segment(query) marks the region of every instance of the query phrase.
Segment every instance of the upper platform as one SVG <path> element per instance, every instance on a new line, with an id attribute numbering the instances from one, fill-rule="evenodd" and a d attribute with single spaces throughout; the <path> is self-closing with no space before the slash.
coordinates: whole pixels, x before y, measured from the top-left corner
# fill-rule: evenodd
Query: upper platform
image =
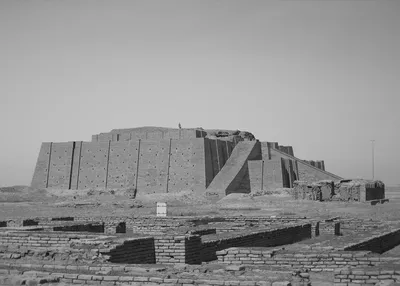
<path id="1" fill-rule="evenodd" d="M 205 130 L 202 128 L 171 128 L 146 126 L 145 127 L 118 129 L 114 129 L 109 132 L 92 135 L 92 142 L 115 141 L 125 141 L 142 139 L 145 140 L 153 140 L 174 139 L 176 140 L 183 139 L 206 138 L 224 140 L 235 142 L 246 140 L 250 141 L 255 140 L 254 135 L 247 131 L 231 130 L 219 130 L 221 129 Z"/>

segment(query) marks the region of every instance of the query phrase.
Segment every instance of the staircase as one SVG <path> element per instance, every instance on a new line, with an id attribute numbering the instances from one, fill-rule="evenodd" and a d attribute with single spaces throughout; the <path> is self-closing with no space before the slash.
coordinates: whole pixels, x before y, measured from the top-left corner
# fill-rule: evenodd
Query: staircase
<path id="1" fill-rule="evenodd" d="M 231 193 L 237 192 L 241 187 L 244 179 L 248 178 L 248 171 L 247 160 L 261 160 L 261 146 L 259 141 L 240 141 L 235 147 L 232 152 L 232 153 L 221 170 L 214 178 L 206 190 L 206 197 L 212 199 L 219 199 Z M 248 192 L 250 192 L 249 188 Z"/>

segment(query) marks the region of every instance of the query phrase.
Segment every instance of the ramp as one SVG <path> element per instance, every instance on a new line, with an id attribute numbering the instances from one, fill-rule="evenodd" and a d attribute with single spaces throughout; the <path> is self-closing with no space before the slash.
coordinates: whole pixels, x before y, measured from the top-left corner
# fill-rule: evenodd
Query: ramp
<path id="1" fill-rule="evenodd" d="M 212 199 L 218 199 L 223 197 L 228 194 L 236 192 L 239 190 L 243 180 L 248 176 L 248 171 L 247 160 L 259 160 L 261 157 L 261 145 L 259 141 L 240 141 L 235 147 L 232 152 L 232 153 L 221 170 L 214 178 L 206 190 L 206 197 Z"/>
<path id="2" fill-rule="evenodd" d="M 318 168 L 313 166 L 310 164 L 296 157 L 287 154 L 277 149 L 273 148 L 273 151 L 280 155 L 281 158 L 289 159 L 295 161 L 298 165 L 300 181 L 301 180 L 313 182 L 321 180 L 340 180 L 344 178 L 324 170 Z"/>

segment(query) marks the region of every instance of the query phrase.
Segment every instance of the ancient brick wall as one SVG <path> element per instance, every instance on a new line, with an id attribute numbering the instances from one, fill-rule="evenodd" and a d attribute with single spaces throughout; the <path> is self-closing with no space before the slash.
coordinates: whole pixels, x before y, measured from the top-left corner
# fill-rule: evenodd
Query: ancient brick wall
<path id="1" fill-rule="evenodd" d="M 110 147 L 108 165 L 108 169 L 107 188 L 136 188 L 136 179 L 137 167 L 139 143 L 138 141 L 123 141 L 121 142 L 111 142 Z"/>
<path id="2" fill-rule="evenodd" d="M 16 227 L 31 226 L 38 225 L 39 223 L 37 220 L 31 219 L 10 218 L 9 218 L 6 222 L 6 226 L 9 227 Z"/>
<path id="3" fill-rule="evenodd" d="M 373 187 L 364 186 L 361 190 L 360 197 L 362 202 L 363 201 L 367 201 L 380 199 L 384 199 L 385 197 L 385 190 L 384 185 L 382 188 L 381 186 Z"/>
<path id="4" fill-rule="evenodd" d="M 52 188 L 68 189 L 70 184 L 71 174 L 71 167 L 73 155 L 73 148 L 74 142 L 69 142 L 67 143 L 54 143 L 52 144 L 50 164 L 50 168 L 48 178 L 48 182 L 47 187 Z"/>
<path id="5" fill-rule="evenodd" d="M 264 160 L 248 161 L 249 174 L 250 178 L 250 186 L 252 192 L 262 190 L 272 190 L 283 187 L 283 181 L 284 179 L 282 162 L 279 158 L 279 160 Z"/>
<path id="6" fill-rule="evenodd" d="M 217 259 L 216 252 L 225 249 L 233 247 L 268 247 L 289 244 L 306 239 L 311 238 L 311 224 L 301 224 L 297 225 L 271 228 L 269 229 L 256 229 L 243 231 L 219 233 L 220 234 L 201 236 L 202 246 L 201 254 L 202 256 L 202 261 L 208 261 Z"/>
<path id="7" fill-rule="evenodd" d="M 231 278 L 222 277 L 221 275 L 207 272 L 206 274 L 196 273 L 196 275 L 186 275 L 194 273 L 186 271 L 181 273 L 166 273 L 163 275 L 156 273 L 150 268 L 146 268 L 145 265 L 131 266 L 123 266 L 119 264 L 76 265 L 33 264 L 26 264 L 22 265 L 7 263 L 2 263 L 0 266 L 0 279 L 10 275 L 13 281 L 19 275 L 28 275 L 32 277 L 32 273 L 39 272 L 41 276 L 28 280 L 29 285 L 34 285 L 42 283 L 60 282 L 69 285 L 147 285 L 151 286 L 158 285 L 184 286 L 195 285 L 208 285 L 212 286 L 223 285 L 248 286 L 308 285 L 310 285 L 310 281 L 308 273 L 299 271 L 294 272 L 288 271 L 281 271 L 276 275 L 270 276 L 251 275 L 245 275 L 241 274 Z M 138 268 L 144 270 L 139 274 L 134 274 L 130 271 L 136 271 Z M 106 269 L 113 274 L 102 274 L 101 269 Z M 195 271 L 200 269 L 192 269 Z"/>
<path id="8" fill-rule="evenodd" d="M 378 255 L 375 255 L 367 251 L 309 251 L 289 251 L 282 249 L 271 249 L 238 247 L 234 247 L 219 251 L 217 253 L 218 262 L 226 264 L 262 265 L 288 267 L 300 269 L 308 269 L 312 271 L 331 271 L 348 266 L 354 267 L 359 266 L 373 266 L 378 265 L 386 261 L 385 258 L 381 259 Z"/>
<path id="9" fill-rule="evenodd" d="M 360 185 L 360 201 L 364 202 L 372 200 L 384 199 L 385 197 L 385 185 L 380 181 L 371 181 Z"/>
<path id="10" fill-rule="evenodd" d="M 135 130 L 125 129 L 115 130 L 107 133 L 103 133 L 92 135 L 92 142 L 107 141 L 121 141 L 136 140 L 140 139 L 145 140 L 154 140 L 175 139 L 173 140 L 188 139 L 203 138 L 206 136 L 206 132 L 201 130 L 191 129 L 173 129 L 171 128 L 159 130 L 146 130 L 146 128 L 142 128 Z"/>
<path id="11" fill-rule="evenodd" d="M 78 163 L 80 167 L 79 172 L 78 189 L 86 189 L 91 187 L 96 188 L 105 188 L 107 183 L 107 177 L 109 157 L 110 146 L 110 142 L 99 142 L 97 143 L 83 142 L 81 152 L 81 157 Z M 55 144 L 61 144 L 59 143 L 52 143 Z"/>
<path id="12" fill-rule="evenodd" d="M 87 232 L 104 233 L 104 225 L 103 223 L 99 223 L 95 224 L 90 223 L 88 224 L 73 224 L 69 225 L 57 226 L 53 227 L 53 231 L 57 231 L 74 232 Z"/>
<path id="13" fill-rule="evenodd" d="M 216 175 L 219 171 L 218 167 L 215 163 L 214 157 L 215 149 L 213 154 L 213 143 L 212 145 L 213 140 L 207 139 L 205 139 L 204 147 L 205 155 L 205 168 L 206 184 L 206 188 L 208 188 L 208 187 Z"/>
<path id="14" fill-rule="evenodd" d="M 302 161 L 312 166 L 322 170 L 325 171 L 325 164 L 323 160 L 316 160 L 318 161 L 310 160 L 304 160 Z"/>
<path id="15" fill-rule="evenodd" d="M 250 188 L 253 193 L 260 190 L 264 190 L 264 184 L 263 179 L 264 179 L 262 175 L 264 171 L 265 164 L 263 160 L 253 160 L 247 162 L 248 166 L 249 175 L 250 183 Z"/>
<path id="16" fill-rule="evenodd" d="M 293 147 L 291 146 L 279 146 L 279 144 L 277 149 L 280 150 L 280 151 L 292 156 L 294 156 Z"/>
<path id="17" fill-rule="evenodd" d="M 382 253 L 393 248 L 394 247 L 400 244 L 400 229 L 395 229 L 387 232 L 378 234 L 367 238 L 362 240 L 362 241 L 350 244 L 344 247 L 344 250 L 353 251 L 365 250 L 370 251 L 377 253 Z"/>
<path id="18" fill-rule="evenodd" d="M 132 230 L 135 233 L 158 234 L 162 232 L 166 232 L 172 229 L 178 230 L 192 230 L 192 234 L 202 230 L 216 229 L 217 232 L 227 232 L 240 230 L 244 230 L 250 227 L 259 227 L 264 228 L 272 226 L 274 227 L 288 223 L 299 223 L 307 221 L 305 217 L 245 217 L 241 216 L 219 217 L 183 217 L 179 216 L 175 217 L 170 216 L 166 217 L 146 216 L 140 216 L 136 217 L 75 217 L 73 222 L 81 222 L 90 223 L 99 222 L 112 223 L 117 226 L 120 222 L 125 222 L 127 228 Z"/>
<path id="19" fill-rule="evenodd" d="M 370 232 L 376 230 L 383 225 L 384 225 L 384 222 L 373 220 L 369 220 L 353 218 L 342 218 L 340 219 L 341 225 L 341 229 L 346 232 L 356 232 L 354 233 Z"/>
<path id="20" fill-rule="evenodd" d="M 298 160 L 299 180 L 304 181 L 310 183 L 322 180 L 337 180 L 341 178 L 339 177 L 323 171 L 304 162 L 300 160 Z"/>
<path id="21" fill-rule="evenodd" d="M 80 142 L 73 142 L 73 149 L 71 165 L 72 165 L 71 170 L 70 180 L 70 184 L 69 188 L 72 189 L 78 189 L 79 182 L 80 165 L 81 161 L 82 151 L 83 141 L 78 141 Z"/>
<path id="22" fill-rule="evenodd" d="M 193 264 L 197 264 L 201 263 L 200 257 L 201 243 L 200 237 L 195 235 L 164 235 L 155 237 L 155 249 L 156 263 L 162 264 L 179 263 Z"/>
<path id="23" fill-rule="evenodd" d="M 323 221 L 319 223 L 319 234 L 322 235 L 330 234 L 331 235 L 336 235 L 338 236 L 342 234 L 341 231 L 341 223 L 336 221 L 331 222 Z"/>
<path id="24" fill-rule="evenodd" d="M 39 153 L 31 185 L 37 188 L 45 188 L 47 187 L 48 177 L 48 173 L 50 161 L 50 157 L 52 145 L 54 143 L 50 143 L 44 142 L 46 143 L 42 143 Z"/>
<path id="25" fill-rule="evenodd" d="M 28 248 L 38 248 L 65 247 L 70 246 L 71 241 L 76 241 L 82 239 L 93 238 L 93 235 L 81 234 L 55 233 L 46 233 L 24 232 L 14 232 L 4 233 L 0 232 L 0 244 L 3 246 L 9 246 L 13 248 L 16 246 Z"/>
<path id="26" fill-rule="evenodd" d="M 118 245 L 107 251 L 101 251 L 102 255 L 108 255 L 108 261 L 113 263 L 136 264 L 155 264 L 156 262 L 155 242 L 154 238 L 137 238 L 125 240 L 122 244 Z"/>
<path id="27" fill-rule="evenodd" d="M 71 264 L 75 263 L 77 256 L 82 263 L 89 262 L 104 262 L 108 261 L 116 263 L 155 263 L 155 255 L 154 238 L 148 237 L 110 240 L 110 238 L 105 239 L 94 235 L 59 233 L 0 233 L 0 241 L 1 245 L 0 254 L 0 258 L 7 259 L 21 259 L 26 262 L 30 261 L 35 262 L 42 260 L 59 261 L 63 261 Z"/>
<path id="28" fill-rule="evenodd" d="M 171 142 L 168 140 L 152 141 L 144 140 L 140 140 L 140 152 L 138 168 L 138 174 L 137 189 L 141 191 L 150 191 L 153 193 L 165 193 L 167 190 L 167 179 L 169 170 L 168 169 L 170 157 L 169 153 L 171 145 L 170 147 Z"/>
<path id="29" fill-rule="evenodd" d="M 334 285 L 337 286 L 364 285 L 392 285 L 397 285 L 400 281 L 400 266 L 391 264 L 387 266 L 379 266 L 371 267 L 359 266 L 355 268 L 351 269 L 350 267 L 343 269 L 339 269 L 335 271 L 334 278 Z M 381 284 L 379 282 L 384 282 Z"/>
<path id="30" fill-rule="evenodd" d="M 171 144 L 171 154 L 169 172 L 169 176 L 168 191 L 177 191 L 186 190 L 205 191 L 205 155 L 204 146 L 205 142 L 204 139 L 196 139 L 188 140 L 170 140 Z"/>
<path id="31" fill-rule="evenodd" d="M 285 187 L 292 187 L 294 181 L 299 180 L 309 182 L 313 182 L 327 179 L 334 180 L 342 179 L 340 177 L 324 171 L 323 163 L 320 161 L 321 168 L 314 167 L 307 163 L 293 156 L 293 149 L 288 146 L 280 146 L 275 142 L 261 142 L 262 157 L 264 164 L 261 162 L 250 162 L 249 168 L 250 168 L 251 185 L 254 190 L 258 190 L 263 182 L 263 189 L 273 189 Z M 260 176 L 262 172 L 265 172 L 262 180 Z M 272 171 L 272 176 L 267 174 Z"/>
<path id="32" fill-rule="evenodd" d="M 206 183 L 210 183 L 225 163 L 232 143 L 218 140 L 210 140 L 202 138 L 196 139 L 174 140 L 168 139 L 164 140 L 112 141 L 53 143 L 43 143 L 41 148 L 32 182 L 32 187 L 46 188 L 51 187 L 65 189 L 110 188 L 130 188 L 145 192 L 160 193 L 185 190 L 205 191 Z M 211 165 L 216 168 L 213 172 L 205 168 Z M 214 153 L 209 152 L 209 146 L 214 146 Z"/>

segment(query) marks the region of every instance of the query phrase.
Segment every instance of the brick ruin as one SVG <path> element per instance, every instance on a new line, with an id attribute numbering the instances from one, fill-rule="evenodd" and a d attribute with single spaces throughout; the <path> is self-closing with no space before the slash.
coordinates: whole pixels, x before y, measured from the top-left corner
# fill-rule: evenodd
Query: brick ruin
<path id="1" fill-rule="evenodd" d="M 150 215 L 123 217 L 119 216 L 81 217 L 72 215 L 68 217 L 10 218 L 0 222 L 0 285 L 58 285 L 174 285 L 247 285 L 286 286 L 319 285 L 321 276 L 332 284 L 337 286 L 364 285 L 384 285 L 378 283 L 400 283 L 400 268 L 397 256 L 389 251 L 400 244 L 400 226 L 396 223 L 350 217 L 300 217 L 292 215 L 272 216 L 174 216 L 158 217 Z M 324 161 L 308 161 L 295 158 L 292 146 L 281 146 L 275 142 L 259 142 L 251 133 L 236 131 L 214 131 L 199 129 L 142 128 L 122 129 L 94 135 L 91 142 L 42 143 L 32 182 L 32 188 L 86 189 L 90 188 L 109 189 L 125 188 L 144 193 L 163 193 L 190 190 L 201 193 L 210 198 L 219 198 L 232 193 L 252 193 L 290 187 L 293 198 L 298 200 L 380 202 L 384 201 L 384 185 L 381 181 L 347 180 L 326 171 Z"/>
<path id="2" fill-rule="evenodd" d="M 56 285 L 61 282 L 65 285 L 252 285 L 298 285 L 319 285 L 312 276 L 317 273 L 331 278 L 325 278 L 335 286 L 352 285 L 376 285 L 383 282 L 400 282 L 400 268 L 397 257 L 384 254 L 389 250 L 400 244 L 400 229 L 398 225 L 380 221 L 343 217 L 333 217 L 325 219 L 289 216 L 271 217 L 218 216 L 188 217 L 170 217 L 139 216 L 135 217 L 105 217 L 11 218 L 0 223 L 0 285 L 34 285 L 39 284 Z"/>
<path id="3" fill-rule="evenodd" d="M 382 181 L 374 180 L 366 180 L 358 179 L 352 180 L 348 179 L 346 180 L 333 181 L 331 180 L 324 180 L 311 183 L 300 181 L 295 181 L 292 193 L 292 197 L 295 199 L 322 201 L 349 201 L 368 202 L 373 204 L 383 203 L 389 201 L 385 197 L 385 186 Z"/>
<path id="4" fill-rule="evenodd" d="M 42 143 L 31 185 L 36 188 L 80 189 L 97 188 L 109 189 L 118 188 L 128 188 L 143 193 L 162 193 L 189 190 L 204 193 L 211 198 L 219 198 L 231 193 L 248 193 L 263 190 L 273 190 L 277 188 L 292 188 L 295 181 L 315 182 L 321 180 L 339 180 L 343 178 L 326 171 L 324 161 L 306 161 L 295 158 L 292 146 L 281 146 L 276 142 L 259 142 L 251 133 L 236 131 L 214 131 L 199 129 L 176 129 L 156 127 L 144 127 L 128 129 L 117 129 L 110 132 L 93 135 L 91 142 L 75 141 L 59 143 L 51 142 Z"/>

